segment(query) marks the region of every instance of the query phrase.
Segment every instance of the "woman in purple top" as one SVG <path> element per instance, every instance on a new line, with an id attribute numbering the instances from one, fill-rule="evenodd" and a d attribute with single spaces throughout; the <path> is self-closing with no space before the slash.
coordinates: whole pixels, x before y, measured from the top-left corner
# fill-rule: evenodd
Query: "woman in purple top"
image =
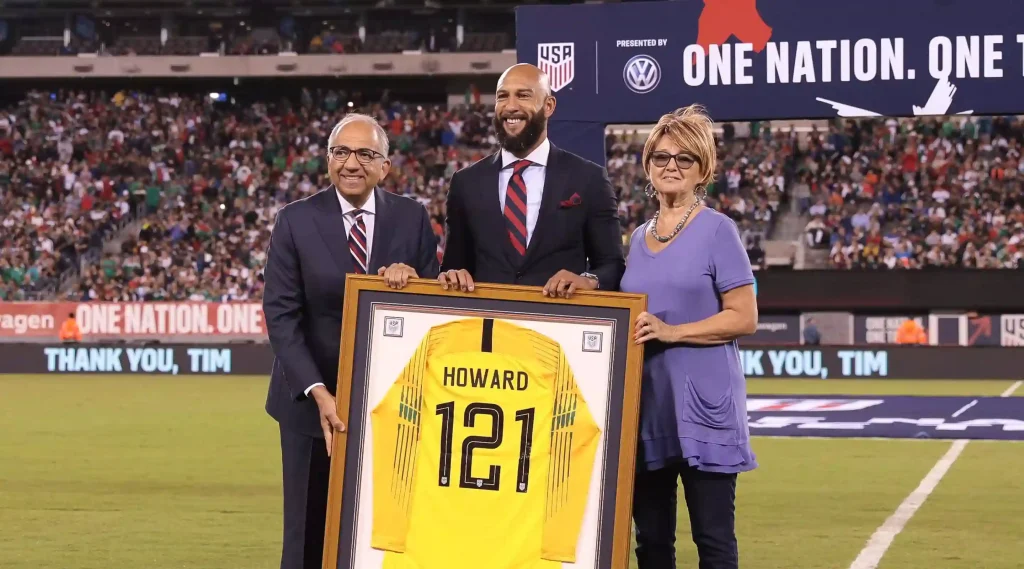
<path id="1" fill-rule="evenodd" d="M 711 121 L 697 105 L 664 115 L 649 135 L 641 160 L 650 182 L 647 195 L 657 198 L 659 208 L 652 219 L 633 232 L 620 290 L 647 294 L 648 310 L 638 317 L 635 329 L 636 342 L 646 343 L 641 395 L 640 431 L 633 514 L 636 530 L 638 569 L 676 569 L 675 542 L 677 511 L 677 480 L 681 478 L 700 569 L 738 568 L 738 548 L 735 533 L 735 494 L 737 473 L 754 469 L 757 464 L 750 445 L 747 421 L 745 379 L 742 373 L 736 339 L 755 332 L 757 319 L 752 269 L 733 220 L 703 205 L 707 185 L 713 178 L 716 165 L 716 150 Z"/>

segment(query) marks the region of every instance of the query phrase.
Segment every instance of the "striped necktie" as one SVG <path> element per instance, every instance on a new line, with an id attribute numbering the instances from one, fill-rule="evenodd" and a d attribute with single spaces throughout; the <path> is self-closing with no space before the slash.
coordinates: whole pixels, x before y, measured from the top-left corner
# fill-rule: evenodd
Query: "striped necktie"
<path id="1" fill-rule="evenodd" d="M 528 242 L 527 235 L 527 194 L 525 181 L 522 175 L 524 170 L 533 163 L 524 159 L 512 163 L 513 173 L 507 186 L 504 209 L 505 222 L 510 241 L 517 252 L 521 257 L 525 255 Z"/>
<path id="2" fill-rule="evenodd" d="M 368 261 L 366 229 L 363 217 L 364 211 L 356 209 L 352 213 L 354 220 L 348 238 L 348 245 L 356 274 L 366 274 Z"/>

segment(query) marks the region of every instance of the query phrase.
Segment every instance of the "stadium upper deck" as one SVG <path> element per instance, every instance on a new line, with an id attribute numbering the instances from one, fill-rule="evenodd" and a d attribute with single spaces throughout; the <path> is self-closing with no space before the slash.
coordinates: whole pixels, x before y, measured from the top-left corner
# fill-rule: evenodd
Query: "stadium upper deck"
<path id="1" fill-rule="evenodd" d="M 514 48 L 514 2 L 455 2 L 353 1 L 343 3 L 311 1 L 293 2 L 264 1 L 251 3 L 203 2 L 81 2 L 68 0 L 41 4 L 33 2 L 6 2 L 0 31 L 0 54 L 25 55 L 196 55 L 202 53 L 269 55 L 281 53 L 396 53 L 411 49 L 432 52 L 494 52 Z"/>

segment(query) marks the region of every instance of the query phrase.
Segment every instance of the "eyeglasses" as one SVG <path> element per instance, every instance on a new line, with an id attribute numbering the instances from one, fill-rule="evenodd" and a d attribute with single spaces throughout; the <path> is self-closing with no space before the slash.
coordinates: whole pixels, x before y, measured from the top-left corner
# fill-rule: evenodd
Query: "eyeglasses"
<path id="1" fill-rule="evenodd" d="M 671 159 L 675 159 L 676 165 L 683 170 L 687 170 L 693 166 L 698 160 L 692 156 L 684 153 L 678 154 L 672 154 L 662 151 L 658 151 L 651 154 L 649 159 L 652 164 L 660 168 L 666 167 Z"/>
<path id="2" fill-rule="evenodd" d="M 371 149 L 363 148 L 353 150 L 345 146 L 329 147 L 327 152 L 329 157 L 335 160 L 345 162 L 351 154 L 355 153 L 358 162 L 362 164 L 368 164 L 378 157 L 385 158 L 384 155 Z"/>

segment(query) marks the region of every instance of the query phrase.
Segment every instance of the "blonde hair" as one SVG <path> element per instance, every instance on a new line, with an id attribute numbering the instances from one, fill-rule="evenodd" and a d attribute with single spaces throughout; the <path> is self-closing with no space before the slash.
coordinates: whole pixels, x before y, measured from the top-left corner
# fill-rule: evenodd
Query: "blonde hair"
<path id="1" fill-rule="evenodd" d="M 663 115 L 650 133 L 643 149 L 642 162 L 645 174 L 650 178 L 650 158 L 661 139 L 666 136 L 684 151 L 692 154 L 698 159 L 701 177 L 697 185 L 705 187 L 714 180 L 717 158 L 716 144 L 713 132 L 713 122 L 701 105 L 694 104 Z"/>

